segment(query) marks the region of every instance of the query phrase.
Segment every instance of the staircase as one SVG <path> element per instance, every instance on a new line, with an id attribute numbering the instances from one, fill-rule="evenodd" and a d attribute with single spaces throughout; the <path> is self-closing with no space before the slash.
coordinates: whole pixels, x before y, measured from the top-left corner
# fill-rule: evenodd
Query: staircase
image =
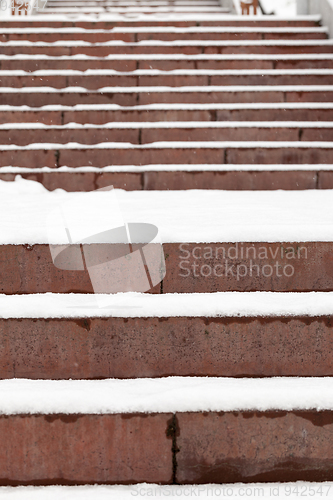
<path id="1" fill-rule="evenodd" d="M 319 18 L 238 17 L 227 13 L 216 0 L 136 2 L 51 0 L 41 16 L 13 18 L 0 23 L 0 208 L 3 215 L 0 227 L 0 486 L 23 486 L 17 491 L 25 499 L 28 486 L 72 486 L 69 498 L 112 498 L 131 498 L 136 489 L 84 489 L 90 485 L 188 485 L 314 481 L 317 494 L 328 493 L 333 476 L 333 348 L 332 341 L 333 271 L 333 145 L 333 44 Z M 60 269 L 53 265 L 46 232 L 46 214 L 73 194 L 76 200 L 85 200 L 77 194 L 112 186 L 119 189 L 117 197 L 127 222 L 152 223 L 160 230 L 166 266 L 166 277 L 146 293 L 123 293 L 112 297 L 112 308 L 92 308 L 93 286 L 88 270 Z M 311 483 L 300 485 L 310 494 Z M 52 242 L 64 246 L 65 239 Z M 103 245 L 94 251 L 103 254 Z"/>

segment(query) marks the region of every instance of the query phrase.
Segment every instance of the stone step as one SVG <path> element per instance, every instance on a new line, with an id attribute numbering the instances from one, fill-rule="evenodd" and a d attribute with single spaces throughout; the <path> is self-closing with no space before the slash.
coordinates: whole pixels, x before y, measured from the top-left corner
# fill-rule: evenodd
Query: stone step
<path id="1" fill-rule="evenodd" d="M 246 126 L 247 121 L 267 121 L 306 122 L 310 121 L 331 122 L 333 118 L 333 105 L 329 103 L 290 103 L 224 104 L 170 104 L 166 106 L 162 104 L 123 107 L 115 105 L 87 105 L 75 106 L 54 105 L 50 110 L 48 105 L 40 108 L 28 108 L 24 106 L 12 106 L 4 105 L 0 106 L 0 121 L 4 124 L 31 123 L 51 125 L 58 125 L 75 123 L 80 124 L 103 124 L 115 122 L 121 123 L 132 122 L 174 122 L 183 121 L 206 122 L 227 121 L 232 127 L 232 122 L 238 121 Z"/>
<path id="2" fill-rule="evenodd" d="M 8 145 L 4 144 L 0 145 L 0 165 L 33 168 L 40 168 L 45 167 L 56 168 L 64 166 L 73 167 L 98 166 L 105 167 L 111 164 L 120 165 L 145 165 L 162 163 L 169 164 L 260 164 L 287 164 L 291 163 L 298 164 L 333 164 L 333 147 L 331 142 L 283 142 L 279 141 L 263 142 L 219 142 L 189 142 L 156 142 L 151 144 L 135 145 L 119 142 L 107 142 L 94 145 L 71 143 L 64 144 L 58 143 L 36 143 L 25 146 Z"/>
<path id="3" fill-rule="evenodd" d="M 162 71 L 183 70 L 254 70 L 258 69 L 269 70 L 286 70 L 309 69 L 333 69 L 333 54 L 317 54 L 304 56 L 303 54 L 284 56 L 279 55 L 279 59 L 274 55 L 258 55 L 254 56 L 244 55 L 239 56 L 233 55 L 208 54 L 204 55 L 161 54 L 132 55 L 110 56 L 106 58 L 99 57 L 93 58 L 82 55 L 67 57 L 52 57 L 45 55 L 31 55 L 31 58 L 16 56 L 0 56 L 0 71 L 19 71 L 32 72 L 46 70 L 60 70 L 86 71 L 93 70 L 112 70 L 124 72 L 139 70 L 158 70 Z"/>
<path id="4" fill-rule="evenodd" d="M 0 21 L 0 29 L 9 28 L 55 28 L 53 29 L 68 28 L 99 29 L 111 29 L 115 27 L 138 27 L 157 26 L 192 27 L 199 26 L 254 27 L 283 27 L 287 28 L 296 27 L 319 27 L 321 21 L 321 17 L 317 15 L 313 16 L 297 16 L 297 18 L 271 16 L 263 17 L 259 19 L 253 16 L 249 16 L 245 18 L 237 15 L 227 15 L 223 14 L 218 16 L 214 15 L 200 17 L 189 14 L 186 18 L 180 19 L 175 16 L 169 16 L 167 20 L 159 17 L 147 16 L 141 20 L 126 18 L 121 18 L 109 14 L 103 16 L 103 18 L 98 20 L 98 27 L 95 21 L 79 19 L 71 20 L 63 16 L 59 18 L 40 15 L 32 20 L 27 17 L 16 19 L 10 18 L 5 21 Z M 199 5 L 204 2 L 195 2 Z M 125 6 L 131 3 L 125 2 Z M 180 4 L 185 2 L 174 2 Z M 118 6 L 122 2 L 117 2 Z"/>
<path id="5" fill-rule="evenodd" d="M 229 41 L 217 40 L 205 41 L 201 40 L 165 42 L 161 41 L 142 41 L 138 43 L 125 43 L 114 41 L 102 43 L 86 42 L 75 40 L 51 42 L 35 42 L 27 41 L 23 43 L 16 41 L 0 42 L 1 54 L 16 56 L 20 54 L 46 54 L 51 57 L 60 56 L 70 56 L 84 54 L 91 57 L 105 57 L 111 54 L 155 54 L 159 53 L 166 54 L 202 54 L 247 55 L 261 54 L 284 55 L 329 54 L 333 52 L 332 40 L 322 40 L 309 40 L 289 41 L 276 40 L 266 41 L 262 40 L 256 41 Z"/>
<path id="6" fill-rule="evenodd" d="M 123 72 L 111 69 L 79 71 L 69 70 L 40 70 L 29 72 L 18 70 L 13 71 L 7 70 L 0 70 L 0 82 L 3 87 L 17 89 L 27 87 L 51 87 L 57 89 L 63 89 L 67 87 L 80 87 L 90 90 L 96 90 L 105 87 L 156 87 L 160 86 L 169 87 L 206 87 L 207 92 L 209 86 L 225 86 L 229 87 L 236 86 L 268 86 L 272 87 L 279 86 L 296 86 L 294 90 L 298 91 L 297 86 L 302 82 L 301 86 L 316 86 L 331 85 L 333 78 L 333 70 L 329 69 L 269 70 L 265 69 L 239 70 L 176 69 L 172 71 L 168 71 L 144 69 L 135 70 L 136 63 L 128 63 L 128 72 Z"/>
<path id="7" fill-rule="evenodd" d="M 61 40 L 80 40 L 89 42 L 99 43 L 114 40 L 120 40 L 131 43 L 138 42 L 142 40 L 162 40 L 167 41 L 182 40 L 276 40 L 282 38 L 285 40 L 315 40 L 326 39 L 328 33 L 327 28 L 315 27 L 316 28 L 276 27 L 215 27 L 213 26 L 181 28 L 173 27 L 136 27 L 117 27 L 110 30 L 105 29 L 63 28 L 2 28 L 1 31 L 0 41 L 5 42 L 12 40 L 20 41 L 27 40 L 31 42 L 36 42 L 40 41 L 49 42 L 55 42 L 61 38 Z"/>
<path id="8" fill-rule="evenodd" d="M 5 396 L 1 401 L 0 432 L 3 452 L 0 479 L 3 486 L 30 485 L 130 484 L 140 483 L 190 484 L 313 480 L 311 481 L 331 481 L 333 473 L 331 465 L 332 447 L 332 422 L 331 379 L 287 379 L 249 380 L 175 378 L 152 381 L 1 381 L 0 386 Z M 142 406 L 159 409 L 157 413 L 143 413 Z M 327 494 L 329 489 L 327 484 L 322 486 Z M 211 412 L 204 411 L 210 405 Z"/>
<path id="9" fill-rule="evenodd" d="M 184 293 L 228 291 L 333 291 L 332 236 L 331 209 L 332 199 L 330 190 L 246 192 L 224 191 L 222 196 L 219 191 L 136 191 L 128 192 L 120 190 L 116 193 L 126 221 L 148 222 L 158 227 L 166 261 L 166 273 L 162 285 L 158 284 L 151 291 L 155 293 Z M 92 285 L 87 271 L 70 271 L 57 268 L 53 265 L 46 228 L 46 216 L 55 205 L 57 198 L 63 203 L 71 199 L 69 194 L 48 192 L 38 184 L 18 179 L 15 183 L 1 183 L 1 208 L 6 215 L 1 226 L 0 250 L 1 274 L 0 292 L 7 294 L 46 293 L 92 293 Z M 90 248 L 103 257 L 111 246 L 95 243 Z M 58 237 L 51 243 L 58 245 L 68 245 L 68 236 Z M 84 203 L 79 210 L 87 209 L 81 193 L 78 202 Z M 85 220 L 85 232 L 88 226 Z"/>
<path id="10" fill-rule="evenodd" d="M 264 85 L 258 86 L 243 85 L 235 86 L 212 86 L 164 87 L 106 87 L 96 90 L 73 87 L 58 89 L 50 87 L 24 87 L 20 88 L 4 87 L 0 88 L 0 105 L 37 107 L 53 105 L 70 106 L 76 106 L 92 104 L 107 105 L 132 106 L 154 104 L 193 104 L 254 103 L 331 103 L 333 99 L 333 85 L 312 86 L 314 85 L 277 86 Z"/>
<path id="11" fill-rule="evenodd" d="M 1 296 L 0 342 L 3 347 L 0 362 L 0 379 L 56 379 L 151 378 L 172 376 L 235 377 L 279 377 L 283 376 L 332 377 L 332 293 L 233 293 L 147 295 L 143 294 L 125 294 L 108 300 L 108 307 L 99 308 L 91 296 L 46 294 L 15 296 Z"/>
<path id="12" fill-rule="evenodd" d="M 49 126 L 31 123 L 24 124 L 10 124 L 0 125 L 0 144 L 29 145 L 38 141 L 42 143 L 57 143 L 66 144 L 70 142 L 84 144 L 98 144 L 104 142 L 128 142 L 134 144 L 147 144 L 160 141 L 256 141 L 333 141 L 333 122 L 323 122 L 319 124 L 315 122 L 235 122 L 231 124 L 227 122 L 177 122 L 177 124 L 160 122 L 154 123 L 140 123 L 112 122 L 103 126 L 71 123 L 67 125 Z"/>
<path id="13" fill-rule="evenodd" d="M 131 166 L 114 166 L 102 168 L 97 167 L 56 169 L 40 168 L 0 167 L 0 180 L 13 181 L 18 174 L 28 180 L 38 181 L 49 190 L 60 188 L 70 192 L 75 191 L 92 191 L 99 187 L 112 186 L 130 191 L 137 190 L 176 190 L 199 189 L 244 190 L 278 190 L 333 189 L 333 165 L 208 165 L 204 165 L 152 165 L 140 167 Z"/>

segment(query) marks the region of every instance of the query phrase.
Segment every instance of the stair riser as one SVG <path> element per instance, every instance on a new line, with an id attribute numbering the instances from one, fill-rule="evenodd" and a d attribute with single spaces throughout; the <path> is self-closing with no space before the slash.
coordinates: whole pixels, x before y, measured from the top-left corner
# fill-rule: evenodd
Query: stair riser
<path id="1" fill-rule="evenodd" d="M 166 259 L 166 275 L 163 281 L 163 293 L 183 293 L 229 291 L 333 291 L 333 281 L 332 242 L 306 242 L 304 243 L 273 243 L 237 244 L 183 244 L 170 243 L 162 245 Z M 92 293 L 93 291 L 87 272 L 81 271 L 64 271 L 54 267 L 48 245 L 25 246 L 21 245 L 0 245 L 1 275 L 0 292 L 7 294 L 43 293 L 47 292 L 62 293 Z M 162 288 L 158 285 L 150 292 L 159 294 Z M 243 247 L 243 256 L 239 253 Z M 238 255 L 238 260 L 231 256 Z M 96 248 L 96 253 L 102 251 Z"/>
<path id="2" fill-rule="evenodd" d="M 32 415 L 0 416 L 0 433 L 2 445 L 0 456 L 1 469 L 0 486 L 34 485 L 109 484 L 119 483 L 126 484 L 149 482 L 167 484 L 172 482 L 172 441 L 166 435 L 172 414 L 150 415 L 130 415 Z"/>
<path id="3" fill-rule="evenodd" d="M 35 485 L 60 484 L 131 484 L 143 482 L 171 484 L 175 469 L 177 484 L 229 483 L 238 482 L 331 481 L 333 476 L 332 463 L 332 413 L 325 411 L 272 411 L 261 412 L 179 413 L 175 414 L 143 415 L 21 415 L 0 417 L 0 432 L 2 447 L 0 458 L 2 464 L 0 480 L 2 485 L 30 484 Z M 172 454 L 172 446 L 177 447 L 177 453 Z M 276 437 L 277 424 L 279 433 Z"/>
<path id="4" fill-rule="evenodd" d="M 149 378 L 172 376 L 256 377 L 291 376 L 316 377 L 333 375 L 332 340 L 333 319 L 329 317 L 321 318 L 298 317 L 294 318 L 138 318 L 36 319 L 0 319 L 0 340 L 2 347 L 0 359 L 0 378 L 57 379 Z M 98 317 L 98 308 L 94 313 Z"/>
<path id="5" fill-rule="evenodd" d="M 32 168 L 39 168 L 46 167 L 55 168 L 63 166 L 74 167 L 82 167 L 87 166 L 104 167 L 112 165 L 128 165 L 171 164 L 294 164 L 333 164 L 333 148 L 280 148 L 265 148 L 260 146 L 244 148 L 183 148 L 177 147 L 173 148 L 135 149 L 130 148 L 104 149 L 59 149 L 45 150 L 41 149 L 31 150 L 16 150 L 0 151 L 0 166 L 10 166 Z"/>
<path id="6" fill-rule="evenodd" d="M 63 105 L 73 106 L 81 104 L 117 104 L 123 106 L 129 106 L 144 105 L 158 103 L 191 103 L 195 104 L 206 103 L 259 103 L 263 102 L 267 103 L 276 102 L 333 102 L 333 91 L 276 91 L 262 91 L 253 92 L 249 91 L 237 92 L 219 92 L 213 91 L 208 93 L 204 92 L 138 92 L 128 93 L 96 92 L 78 93 L 74 92 L 70 93 L 62 92 L 43 93 L 33 92 L 35 93 L 19 92 L 2 93 L 0 88 L 0 104 L 5 105 L 38 107 L 46 105 L 58 104 Z"/>
<path id="7" fill-rule="evenodd" d="M 177 454 L 177 481 L 181 484 L 189 484 L 246 482 L 313 481 L 326 481 L 332 479 L 332 450 L 331 435 L 333 427 L 332 412 L 295 411 L 291 412 L 274 412 L 192 413 L 177 414 L 178 432 L 177 445 L 180 450 Z"/>
<path id="8" fill-rule="evenodd" d="M 327 141 L 333 141 L 333 128 L 289 128 L 267 128 L 251 127 L 223 128 L 179 128 L 148 129 L 129 129 L 92 129 L 88 130 L 72 129 L 55 130 L 29 129 L 0 130 L 0 144 L 27 145 L 31 143 L 58 143 L 65 144 L 69 142 L 92 145 L 104 142 L 126 142 L 134 144 L 147 144 L 160 141 L 276 141 Z"/>
<path id="9" fill-rule="evenodd" d="M 87 89 L 96 90 L 105 87 L 168 86 L 172 87 L 193 86 L 226 86 L 243 85 L 241 86 L 253 85 L 257 86 L 264 85 L 293 85 L 298 86 L 302 81 L 302 85 L 331 85 L 333 80 L 333 75 L 239 75 L 232 76 L 180 75 L 170 74 L 141 76 L 135 75 L 118 75 L 99 75 L 79 76 L 73 75 L 37 76 L 0 76 L 0 82 L 2 86 L 15 88 L 30 87 L 50 87 L 58 89 L 62 89 L 66 87 L 82 87 Z"/>
<path id="10" fill-rule="evenodd" d="M 13 56 L 17 54 L 43 54 L 51 57 L 68 56 L 79 54 L 84 54 L 93 57 L 105 57 L 111 54 L 185 54 L 193 55 L 204 54 L 223 54 L 227 55 L 238 54 L 281 54 L 285 55 L 294 54 L 316 54 L 324 53 L 331 54 L 333 51 L 333 45 L 301 45 L 297 46 L 271 45 L 263 45 L 253 46 L 245 44 L 242 46 L 227 46 L 210 45 L 206 46 L 199 43 L 195 46 L 162 46 L 156 45 L 148 46 L 132 44 L 132 45 L 105 46 L 101 45 L 64 47 L 60 46 L 35 46 L 19 45 L 11 46 L 1 45 L 1 53 L 5 55 Z M 283 62 L 277 60 L 278 67 L 283 68 L 279 66 Z"/>
<path id="11" fill-rule="evenodd" d="M 319 171 L 268 171 L 240 172 L 236 171 L 220 172 L 199 171 L 195 172 L 173 171 L 167 172 L 121 173 L 117 172 L 95 173 L 97 172 L 73 173 L 54 172 L 50 173 L 20 173 L 23 179 L 38 181 L 49 190 L 60 188 L 70 192 L 75 191 L 92 191 L 100 187 L 106 187 L 112 185 L 116 188 L 128 190 L 168 190 L 197 189 L 254 190 L 274 190 L 278 189 L 289 190 L 320 189 L 333 189 L 333 172 Z M 14 181 L 17 173 L 0 173 L 0 180 Z"/>
<path id="12" fill-rule="evenodd" d="M 161 20 L 155 21 L 133 21 L 128 20 L 124 21 L 108 21 L 98 20 L 98 27 L 95 22 L 83 21 L 78 20 L 74 22 L 62 20 L 61 22 L 57 21 L 49 21 L 45 20 L 41 21 L 35 20 L 34 21 L 24 20 L 24 24 L 20 21 L 11 20 L 4 22 L 0 22 L 0 29 L 5 28 L 22 28 L 23 25 L 26 28 L 69 28 L 78 27 L 86 29 L 111 29 L 114 27 L 136 27 L 159 26 L 192 27 L 190 26 L 211 26 L 242 27 L 246 26 L 255 27 L 308 27 L 306 28 L 318 27 L 319 23 L 311 20 L 299 20 L 299 19 L 283 21 L 284 20 L 272 20 L 260 19 L 260 21 L 252 19 L 243 19 L 239 18 L 235 20 L 224 19 L 216 21 L 208 21 L 202 20 L 198 22 L 182 20 L 165 21 Z"/>
<path id="13" fill-rule="evenodd" d="M 197 32 L 189 33 L 161 33 L 157 32 L 151 33 L 131 33 L 113 32 L 112 31 L 105 33 L 26 33 L 18 33 L 2 34 L 0 37 L 0 42 L 6 42 L 12 40 L 35 42 L 41 41 L 48 42 L 57 42 L 61 36 L 61 41 L 68 40 L 80 40 L 95 43 L 99 43 L 106 42 L 110 40 L 121 40 L 125 42 L 132 43 L 144 40 L 162 40 L 166 41 L 185 40 L 231 40 L 235 41 L 244 40 L 281 40 L 281 33 L 274 33 L 270 32 L 264 33 L 251 32 L 227 33 L 216 33 L 212 32 L 208 33 Z M 283 39 L 288 40 L 322 40 L 327 38 L 326 33 L 316 32 L 301 33 L 283 32 Z"/>
<path id="14" fill-rule="evenodd" d="M 131 61 L 111 60 L 95 60 L 83 61 L 72 59 L 58 60 L 17 60 L 0 60 L 0 70 L 21 70 L 26 71 L 49 70 L 70 70 L 85 71 L 91 69 L 112 69 L 118 71 L 129 72 L 138 69 L 148 70 L 155 69 L 163 71 L 182 70 L 229 70 L 264 69 L 268 70 L 318 69 L 333 69 L 333 60 L 304 60 L 298 61 L 294 60 L 277 62 L 264 60 L 245 61 L 231 60 L 227 61 L 181 60 L 176 61 L 172 60 L 145 60 Z"/>
<path id="15" fill-rule="evenodd" d="M 1 111 L 0 118 L 0 123 L 42 123 L 48 125 L 58 125 L 67 124 L 72 122 L 82 124 L 88 123 L 93 124 L 103 124 L 111 122 L 145 122 L 174 121 L 269 121 L 333 121 L 333 109 L 264 109 L 216 110 L 191 110 L 131 111 L 127 110 L 111 111 L 95 110 L 82 111 Z"/>

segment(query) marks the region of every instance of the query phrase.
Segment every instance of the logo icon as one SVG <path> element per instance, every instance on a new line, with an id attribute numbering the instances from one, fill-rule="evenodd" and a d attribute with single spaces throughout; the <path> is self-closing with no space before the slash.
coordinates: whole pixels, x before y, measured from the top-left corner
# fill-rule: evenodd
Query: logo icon
<path id="1" fill-rule="evenodd" d="M 157 227 L 153 224 L 141 222 L 132 222 L 128 223 L 124 221 L 113 186 L 109 186 L 89 193 L 66 193 L 65 199 L 49 214 L 47 224 L 50 251 L 54 265 L 59 269 L 74 271 L 87 271 L 95 294 L 112 294 L 122 292 L 147 292 L 162 281 L 166 272 L 164 254 Z"/>

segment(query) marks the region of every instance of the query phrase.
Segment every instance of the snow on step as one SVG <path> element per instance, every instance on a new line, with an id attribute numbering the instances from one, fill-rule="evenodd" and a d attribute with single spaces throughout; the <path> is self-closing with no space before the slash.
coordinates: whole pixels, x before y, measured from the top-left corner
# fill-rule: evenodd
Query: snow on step
<path id="1" fill-rule="evenodd" d="M 293 317 L 300 316 L 312 317 L 331 316 L 333 312 L 333 292 L 292 292 L 286 293 L 280 292 L 238 292 L 150 294 L 143 294 L 131 292 L 111 295 L 98 295 L 99 299 L 109 305 L 100 309 L 93 296 L 85 294 L 57 294 L 53 293 L 18 295 L 8 295 L 0 294 L 0 318 L 6 319 L 13 318 L 75 318 L 104 317 L 131 318 L 204 317 L 208 318 L 225 317 Z"/>
<path id="2" fill-rule="evenodd" d="M 0 93 L 78 93 L 139 93 L 154 92 L 165 93 L 200 92 L 204 93 L 219 92 L 223 92 L 227 93 L 234 92 L 270 92 L 274 91 L 279 92 L 328 92 L 333 91 L 333 85 L 260 85 L 218 86 L 213 85 L 209 86 L 192 86 L 172 87 L 164 86 L 116 87 L 104 87 L 94 90 L 89 89 L 82 87 L 70 87 L 60 88 L 37 86 L 39 87 L 23 87 L 19 88 L 7 87 L 0 87 Z"/>
<path id="3" fill-rule="evenodd" d="M 51 62 L 56 61 L 74 61 L 78 60 L 88 61 L 107 61 L 109 62 L 122 60 L 137 61 L 165 60 L 170 61 L 230 61 L 278 61 L 298 61 L 302 60 L 309 61 L 325 60 L 330 61 L 333 59 L 333 54 L 327 53 L 311 53 L 309 54 L 226 54 L 135 54 L 110 54 L 104 57 L 90 56 L 84 54 L 80 54 L 57 56 L 50 56 L 43 54 L 18 54 L 10 55 L 0 54 L 0 60 L 20 61 L 33 60 L 46 60 Z M 282 71 L 288 70 L 275 70 L 273 74 L 283 74 Z M 102 71 L 110 71 L 108 70 L 99 70 Z"/>
<path id="4" fill-rule="evenodd" d="M 288 241 L 292 242 L 309 241 L 333 241 L 333 198 L 331 190 L 287 191 L 263 191 L 259 192 L 243 191 L 194 190 L 184 191 L 131 191 L 115 190 L 125 220 L 155 224 L 159 229 L 161 239 L 163 243 L 192 242 L 271 242 Z M 16 182 L 8 183 L 0 180 L 0 209 L 3 216 L 0 223 L 0 244 L 46 244 L 50 242 L 47 232 L 46 222 L 47 214 L 60 203 L 73 199 L 82 204 L 82 208 L 86 206 L 86 193 L 70 193 L 60 190 L 49 192 L 39 183 L 16 178 Z M 56 239 L 50 241 L 55 244 L 68 244 L 67 239 Z M 104 193 L 99 193 L 98 203 L 104 203 Z M 95 233 L 95 225 L 91 233 Z"/>
<path id="5" fill-rule="evenodd" d="M 0 144 L 0 151 L 8 151 L 57 150 L 77 150 L 100 149 L 106 150 L 123 149 L 139 150 L 178 149 L 241 149 L 262 148 L 271 149 L 286 148 L 309 149 L 313 148 L 322 149 L 333 149 L 333 142 L 315 141 L 310 142 L 306 141 L 262 141 L 224 141 L 201 141 L 203 142 L 195 141 L 162 141 L 145 144 L 136 144 L 121 142 L 106 142 L 94 144 L 83 144 L 74 142 L 68 143 L 31 143 L 27 145 L 21 146 L 13 144 Z"/>
<path id="6" fill-rule="evenodd" d="M 36 487 L 30 486 L 0 487 L 0 500 L 7 500 L 122 500 L 133 500 L 133 497 L 146 498 L 163 498 L 168 497 L 185 499 L 190 497 L 217 498 L 226 495 L 233 497 L 240 497 L 246 494 L 246 498 L 256 498 L 260 495 L 260 499 L 267 500 L 272 499 L 272 492 L 278 492 L 278 498 L 282 500 L 298 500 L 300 494 L 309 492 L 314 493 L 318 492 L 318 497 L 324 496 L 333 490 L 333 482 L 309 482 L 299 481 L 292 483 L 242 483 L 222 485 L 212 484 L 202 484 L 198 486 L 188 485 L 175 485 L 163 486 L 156 484 L 144 483 L 128 486 L 117 485 L 113 486 L 52 486 Z"/>
<path id="7" fill-rule="evenodd" d="M 85 21 L 119 21 L 119 16 L 110 14 L 106 14 L 102 16 L 92 16 L 80 15 L 78 12 L 78 15 L 69 19 L 72 21 L 78 22 Z M 237 15 L 224 14 L 219 16 L 208 16 L 199 20 L 222 21 L 231 21 L 235 23 L 244 22 L 244 19 Z M 291 21 L 295 22 L 295 17 L 286 15 L 273 15 L 268 17 L 265 21 L 272 22 L 273 26 L 276 21 L 282 21 L 286 22 Z M 298 21 L 321 22 L 321 15 L 317 15 L 300 15 L 296 17 Z M 152 16 L 140 16 L 139 18 L 135 17 L 134 21 L 140 21 L 144 20 L 146 21 L 154 20 L 164 21 L 157 16 L 156 17 Z M 43 12 L 35 19 L 39 22 L 46 21 L 50 21 L 50 17 Z M 58 16 L 54 18 L 52 16 L 52 22 L 68 22 L 69 18 L 66 16 Z M 26 22 L 30 22 L 30 19 L 22 16 L 15 18 L 15 23 L 20 22 L 23 26 Z M 249 23 L 258 21 L 258 16 L 249 15 L 246 19 Z M 123 21 L 133 23 L 133 19 L 122 18 Z M 198 21 L 197 16 L 191 16 L 197 21 Z M 179 20 L 178 16 L 173 20 L 177 21 Z M 10 21 L 5 21 L 9 24 L 10 24 Z"/>
<path id="8" fill-rule="evenodd" d="M 298 128 L 312 128 L 329 129 L 333 128 L 333 121 L 292 121 L 237 121 L 231 122 L 227 121 L 203 122 L 192 121 L 184 122 L 175 122 L 169 121 L 167 122 L 110 122 L 102 124 L 77 123 L 73 122 L 62 125 L 47 125 L 43 123 L 28 122 L 16 123 L 8 123 L 0 124 L 0 130 L 11 130 L 15 129 L 30 130 L 76 130 L 117 129 L 167 129 L 171 128 L 190 129 L 198 129 L 202 128 L 219 129 L 256 128 Z"/>
<path id="9" fill-rule="evenodd" d="M 0 105 L 0 112 L 10 111 L 14 112 L 31 111 L 123 111 L 144 111 L 191 110 L 232 110 L 289 109 L 333 109 L 333 103 L 327 102 L 322 103 L 318 102 L 292 102 L 280 103 L 204 103 L 200 104 L 192 103 L 160 103 L 144 105 L 130 106 L 123 106 L 115 104 L 78 104 L 73 106 L 59 105 L 44 105 L 40 107 L 32 107 L 25 105 L 20 106 Z M 321 126 L 321 122 L 313 122 Z M 247 122 L 241 121 L 242 125 Z M 333 90 L 333 86 L 330 88 Z M 233 122 L 227 122 L 230 124 Z"/>
<path id="10" fill-rule="evenodd" d="M 29 173 L 33 174 L 42 173 L 60 173 L 75 174 L 92 172 L 101 174 L 110 172 L 133 173 L 156 172 L 201 172 L 205 171 L 212 172 L 222 172 L 247 171 L 251 172 L 264 171 L 278 172 L 293 171 L 333 171 L 333 164 L 152 164 L 150 165 L 137 166 L 133 165 L 112 165 L 104 167 L 95 167 L 91 166 L 75 167 L 62 166 L 56 169 L 48 167 L 35 168 L 21 167 L 16 167 L 10 166 L 0 167 L 0 174 L 10 173 L 17 174 L 22 174 Z"/>
<path id="11" fill-rule="evenodd" d="M 104 42 L 90 42 L 77 39 L 79 40 L 59 40 L 52 42 L 37 41 L 33 42 L 28 40 L 24 40 L 24 46 L 49 47 L 74 47 L 78 46 L 93 47 L 117 46 L 126 47 L 141 46 L 172 47 L 177 46 L 181 47 L 192 46 L 215 47 L 235 46 L 238 47 L 261 46 L 294 46 L 298 47 L 309 46 L 329 46 L 333 45 L 333 39 L 321 39 L 315 40 L 311 39 L 303 40 L 238 40 L 177 40 L 170 41 L 156 40 L 141 40 L 134 44 L 119 40 L 112 40 Z M 0 42 L 0 47 L 23 46 L 22 40 L 9 40 L 5 42 Z"/>
<path id="12" fill-rule="evenodd" d="M 161 379 L 139 379 L 121 380 L 117 379 L 99 380 L 38 380 L 16 379 L 0 381 L 0 414 L 8 415 L 23 414 L 97 414 L 142 413 L 195 412 L 210 411 L 229 411 L 310 410 L 333 410 L 333 378 L 299 378 L 287 377 L 259 379 L 245 379 L 189 377 L 168 377 Z"/>
<path id="13" fill-rule="evenodd" d="M 157 76 L 176 75 L 181 76 L 185 75 L 192 76 L 204 75 L 211 76 L 249 76 L 254 75 L 263 76 L 290 76 L 323 75 L 333 76 L 333 69 L 313 69 L 279 70 L 253 69 L 221 70 L 205 69 L 201 70 L 191 69 L 176 69 L 167 71 L 155 69 L 152 70 L 140 69 L 132 71 L 119 71 L 111 69 L 90 69 L 82 71 L 78 70 L 66 70 L 51 69 L 47 70 L 26 71 L 22 70 L 0 70 L 0 78 L 4 76 L 29 76 L 33 77 L 44 76 L 58 76 L 114 76 L 119 75 L 124 76 L 128 75 L 133 76 Z M 214 86 L 209 86 L 209 88 L 214 88 Z"/>
<path id="14" fill-rule="evenodd" d="M 30 27 L 0 28 L 0 34 L 23 34 L 27 35 L 34 34 L 57 33 L 61 38 L 61 34 L 81 34 L 118 33 L 174 33 L 172 34 L 201 33 L 264 33 L 283 34 L 287 33 L 302 34 L 328 34 L 328 27 L 251 27 L 235 26 L 195 26 L 185 27 L 163 26 L 149 26 L 117 27 L 110 29 L 88 29 L 77 27 L 61 27 L 57 28 L 47 27 Z M 214 16 L 214 21 L 219 21 Z M 149 15 L 149 20 L 152 20 Z"/>

